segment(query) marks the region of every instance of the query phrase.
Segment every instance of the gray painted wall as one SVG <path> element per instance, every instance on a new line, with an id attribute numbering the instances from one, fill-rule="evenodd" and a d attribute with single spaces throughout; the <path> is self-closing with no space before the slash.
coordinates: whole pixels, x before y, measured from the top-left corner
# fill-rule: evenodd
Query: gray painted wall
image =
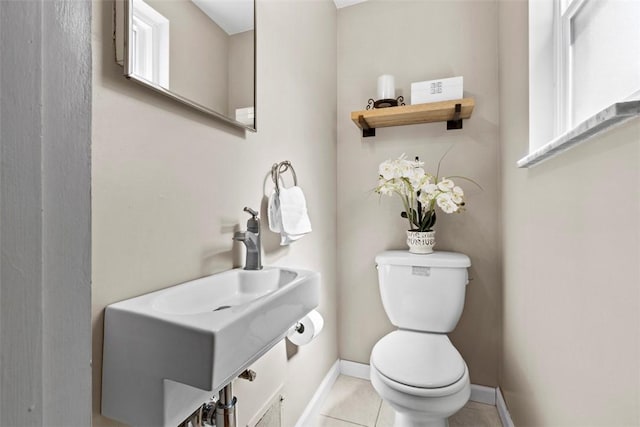
<path id="1" fill-rule="evenodd" d="M 100 414 L 103 307 L 114 302 L 242 265 L 244 254 L 241 244 L 232 242 L 233 230 L 245 229 L 247 216 L 242 207 L 262 208 L 264 264 L 307 268 L 323 273 L 319 310 L 326 320 L 323 332 L 308 346 L 284 349 L 284 341 L 260 361 L 256 382 L 234 386 L 239 402 L 239 420 L 250 420 L 272 397 L 282 382 L 284 426 L 293 426 L 337 357 L 336 238 L 336 8 L 331 0 L 305 2 L 291 1 L 258 1 L 257 106 L 259 133 L 247 132 L 206 116 L 124 79 L 121 68 L 114 63 L 112 2 L 94 1 L 92 201 L 94 390 L 94 426 L 118 425 Z M 271 189 L 268 176 L 272 163 L 287 159 L 292 161 L 306 196 L 314 232 L 288 247 L 279 247 L 279 237 L 267 230 L 264 192 Z M 265 381 L 273 372 L 280 373 L 279 381 Z"/>
<path id="2" fill-rule="evenodd" d="M 517 169 L 516 162 L 528 152 L 529 137 L 528 28 L 528 3 L 521 0 L 499 2 L 500 137 L 501 141 L 503 244 L 503 342 L 499 383 L 515 424 L 521 426 L 640 426 L 640 191 L 640 120 L 636 119 L 594 138 L 531 169 Z"/>
<path id="3" fill-rule="evenodd" d="M 0 425 L 35 426 L 41 424 L 42 411 L 42 265 L 41 183 L 41 145 L 40 72 L 40 62 L 41 45 L 40 34 L 41 4 L 37 2 L 0 2 L 0 159 L 0 352 L 3 360 L 0 366 Z"/>
<path id="4" fill-rule="evenodd" d="M 466 176 L 473 179 L 483 187 L 482 191 L 462 180 L 456 180 L 466 191 L 467 210 L 460 214 L 445 215 L 439 211 L 436 227 L 436 250 L 449 250 L 469 254 L 472 263 L 464 310 L 457 328 L 450 336 L 467 363 L 473 383 L 496 387 L 500 343 L 499 150 L 498 136 L 497 1 L 401 1 L 369 1 L 338 10 L 338 117 L 338 188 L 337 197 L 338 219 L 339 346 L 341 358 L 368 364 L 372 346 L 393 328 L 382 306 L 374 260 L 376 254 L 388 249 L 405 249 L 407 224 L 400 216 L 402 204 L 398 198 L 378 197 L 372 190 L 377 182 L 379 162 L 405 154 L 409 157 L 419 156 L 429 171 L 435 173 L 439 158 L 451 148 L 442 164 L 441 174 Z M 391 74 L 395 76 L 396 92 L 410 102 L 411 82 L 463 75 L 465 96 L 476 98 L 476 106 L 470 119 L 464 121 L 463 129 L 447 131 L 445 122 L 376 129 L 376 137 L 364 138 L 350 118 L 350 113 L 364 108 L 369 97 L 375 96 L 378 75 Z M 393 31 L 374 31 L 390 26 Z"/>
<path id="5" fill-rule="evenodd" d="M 54 426 L 91 425 L 90 388 L 90 205 L 91 54 L 90 37 L 91 4 L 87 2 L 61 1 L 31 1 L 27 2 L 0 2 L 0 209 L 0 356 L 0 426 Z"/>

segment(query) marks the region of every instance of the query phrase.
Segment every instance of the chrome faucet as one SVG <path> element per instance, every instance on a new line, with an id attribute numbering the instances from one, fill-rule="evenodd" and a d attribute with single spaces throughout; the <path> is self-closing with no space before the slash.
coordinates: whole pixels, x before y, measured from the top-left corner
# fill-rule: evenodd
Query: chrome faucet
<path id="1" fill-rule="evenodd" d="M 251 215 L 251 217 L 247 222 L 247 230 L 244 232 L 235 232 L 232 240 L 243 242 L 246 248 L 246 260 L 244 270 L 262 270 L 261 256 L 260 218 L 258 216 L 258 212 L 246 206 L 243 210 Z"/>

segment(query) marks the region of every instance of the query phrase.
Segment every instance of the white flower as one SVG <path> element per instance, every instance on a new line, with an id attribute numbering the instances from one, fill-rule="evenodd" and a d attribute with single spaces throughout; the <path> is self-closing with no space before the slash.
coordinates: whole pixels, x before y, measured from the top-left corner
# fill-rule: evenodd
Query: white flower
<path id="1" fill-rule="evenodd" d="M 384 179 L 380 179 L 379 184 L 379 185 L 376 189 L 376 190 L 379 194 L 384 195 L 391 196 L 393 193 L 393 187 L 390 181 L 385 181 Z"/>
<path id="2" fill-rule="evenodd" d="M 414 167 L 411 172 L 409 179 L 411 184 L 414 189 L 419 189 L 428 178 L 424 170 L 420 167 Z"/>
<path id="3" fill-rule="evenodd" d="M 389 180 L 398 177 L 398 170 L 394 162 L 388 160 L 381 163 L 379 167 L 379 175 L 383 177 L 385 180 Z"/>
<path id="4" fill-rule="evenodd" d="M 391 196 L 395 193 L 404 194 L 405 192 L 405 186 L 404 182 L 400 179 L 395 178 L 388 180 L 383 179 L 385 178 L 379 178 L 378 186 L 375 191 L 379 193 L 379 194 Z"/>
<path id="5" fill-rule="evenodd" d="M 396 180 L 398 181 L 397 186 L 399 193 L 406 197 L 410 198 L 414 197 L 415 193 L 415 191 L 413 187 L 407 178 L 400 178 Z"/>
<path id="6" fill-rule="evenodd" d="M 436 204 L 444 212 L 448 214 L 464 210 L 464 191 L 448 178 L 442 178 L 439 183 L 432 174 L 427 173 L 423 167 L 424 162 L 408 160 L 405 154 L 398 158 L 386 160 L 379 165 L 379 176 L 378 185 L 375 190 L 378 194 L 387 196 L 398 195 L 402 200 L 408 214 L 417 210 L 420 204 L 424 215 L 433 215 Z M 415 227 L 415 219 L 411 213 L 408 217 L 410 227 Z M 428 225 L 434 226 L 430 221 Z"/>
<path id="7" fill-rule="evenodd" d="M 429 182 L 421 187 L 420 189 L 422 192 L 431 193 L 435 193 L 437 190 L 438 192 L 438 186 L 435 184 Z"/>
<path id="8" fill-rule="evenodd" d="M 411 163 L 413 163 L 414 167 L 418 167 L 422 168 L 424 166 L 424 162 L 417 160 L 415 160 Z"/>
<path id="9" fill-rule="evenodd" d="M 436 197 L 436 201 L 439 207 L 446 213 L 452 213 L 458 211 L 458 206 L 452 199 L 450 194 L 446 193 L 441 193 Z"/>
<path id="10" fill-rule="evenodd" d="M 455 185 L 453 181 L 449 179 L 445 178 L 443 178 L 438 184 L 438 188 L 443 192 L 449 192 L 453 189 Z"/>
<path id="11" fill-rule="evenodd" d="M 420 196 L 418 197 L 418 201 L 425 207 L 429 205 L 429 204 L 433 199 L 433 194 L 424 192 L 421 192 Z"/>
<path id="12" fill-rule="evenodd" d="M 406 178 L 410 179 L 412 177 L 414 168 L 413 163 L 410 161 L 402 159 L 399 159 L 397 163 L 397 168 L 399 175 L 399 177 Z"/>
<path id="13" fill-rule="evenodd" d="M 463 198 L 464 194 L 463 190 L 459 187 L 455 186 L 452 191 L 451 195 L 452 201 L 458 205 L 459 205 L 463 202 Z"/>
<path id="14" fill-rule="evenodd" d="M 428 183 L 424 185 L 420 188 L 421 194 L 421 196 L 424 196 L 429 201 L 433 200 L 436 196 L 439 190 L 437 185 L 429 182 Z"/>

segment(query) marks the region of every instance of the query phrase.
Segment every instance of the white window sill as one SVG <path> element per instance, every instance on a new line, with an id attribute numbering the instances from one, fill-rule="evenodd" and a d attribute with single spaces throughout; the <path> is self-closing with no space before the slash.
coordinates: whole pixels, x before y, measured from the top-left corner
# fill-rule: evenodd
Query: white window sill
<path id="1" fill-rule="evenodd" d="M 618 125 L 632 118 L 640 116 L 640 100 L 633 100 L 616 103 L 606 108 L 583 122 L 571 130 L 553 140 L 519 160 L 516 165 L 520 168 L 530 168 L 571 148 L 589 139 L 594 136 Z"/>

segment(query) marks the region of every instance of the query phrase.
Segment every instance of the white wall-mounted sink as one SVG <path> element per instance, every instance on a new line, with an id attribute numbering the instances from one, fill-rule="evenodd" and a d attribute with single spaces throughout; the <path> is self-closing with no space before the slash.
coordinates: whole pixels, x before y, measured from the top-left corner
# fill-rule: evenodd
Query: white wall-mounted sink
<path id="1" fill-rule="evenodd" d="M 188 282 L 111 305 L 105 309 L 102 393 L 102 414 L 134 426 L 175 426 L 187 417 L 200 404 L 231 381 L 248 366 L 282 339 L 293 325 L 319 304 L 320 274 L 311 271 L 266 267 L 259 271 L 232 270 Z"/>

